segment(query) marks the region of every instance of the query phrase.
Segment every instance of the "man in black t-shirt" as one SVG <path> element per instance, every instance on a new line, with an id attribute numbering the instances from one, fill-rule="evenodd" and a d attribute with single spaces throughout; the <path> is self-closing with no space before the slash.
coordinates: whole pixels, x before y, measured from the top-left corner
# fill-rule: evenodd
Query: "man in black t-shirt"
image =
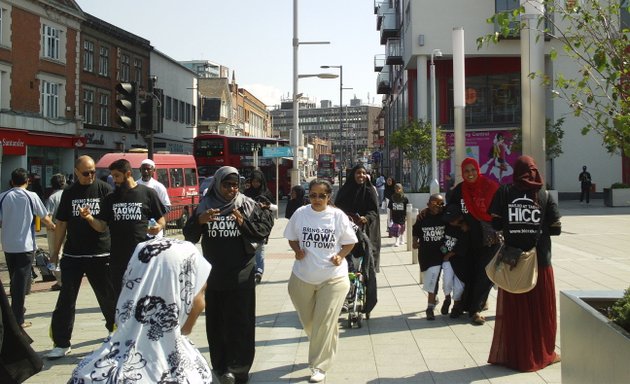
<path id="1" fill-rule="evenodd" d="M 154 190 L 138 183 L 134 180 L 130 163 L 125 159 L 120 159 L 113 162 L 109 167 L 111 174 L 116 185 L 115 191 L 104 199 L 103 207 L 94 217 L 89 206 L 81 208 L 81 215 L 95 230 L 103 232 L 109 227 L 111 235 L 111 272 L 116 300 L 122 289 L 122 280 L 129 260 L 138 244 L 147 240 L 147 234 L 155 236 L 166 226 L 164 215 L 165 209 Z M 148 223 L 151 218 L 156 219 L 157 225 L 148 228 Z"/>
<path id="2" fill-rule="evenodd" d="M 61 287 L 51 322 L 51 335 L 55 347 L 45 356 L 50 359 L 62 357 L 70 353 L 76 301 L 83 276 L 86 275 L 93 290 L 106 321 L 106 327 L 109 332 L 113 331 L 115 319 L 115 307 L 116 303 L 110 273 L 110 231 L 98 232 L 80 217 L 80 208 L 86 206 L 93 212 L 98 213 L 102 209 L 103 200 L 112 190 L 108 184 L 95 178 L 95 162 L 90 156 L 81 156 L 76 161 L 74 170 L 78 181 L 63 191 L 56 216 L 55 244 L 51 252 L 51 265 L 58 262 L 60 249 L 65 240 L 63 258 L 61 262 L 62 280 Z"/>

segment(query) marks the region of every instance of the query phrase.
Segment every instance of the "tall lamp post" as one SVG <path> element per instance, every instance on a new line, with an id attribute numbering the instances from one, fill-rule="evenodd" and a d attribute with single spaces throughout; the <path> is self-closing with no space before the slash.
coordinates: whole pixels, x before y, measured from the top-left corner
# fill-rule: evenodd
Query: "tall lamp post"
<path id="1" fill-rule="evenodd" d="M 441 57 L 442 53 L 440 49 L 432 49 L 430 66 L 431 86 L 431 95 L 432 113 L 431 118 L 432 122 L 431 133 L 431 148 L 432 174 L 433 178 L 430 184 L 430 193 L 432 194 L 439 193 L 440 188 L 438 179 L 437 178 L 438 173 L 437 160 L 437 112 L 436 89 L 436 81 L 434 56 Z"/>
<path id="2" fill-rule="evenodd" d="M 291 186 L 295 186 L 300 184 L 299 171 L 299 138 L 300 134 L 299 129 L 299 109 L 298 80 L 301 77 L 298 74 L 298 48 L 300 44 L 330 44 L 330 42 L 323 41 L 317 42 L 300 42 L 298 36 L 298 0 L 293 0 L 293 37 L 292 41 L 293 49 L 293 137 L 293 167 L 291 170 Z M 317 75 L 305 76 L 308 77 L 321 77 Z"/>
<path id="3" fill-rule="evenodd" d="M 339 123 L 340 129 L 339 134 L 342 141 L 340 155 L 341 155 L 340 162 L 339 184 L 341 185 L 343 181 L 343 173 L 345 172 L 344 153 L 345 148 L 343 142 L 344 144 L 343 127 L 343 90 L 346 89 L 348 90 L 353 88 L 346 87 L 348 88 L 343 88 L 343 65 L 323 65 L 320 67 L 324 69 L 333 68 L 338 68 L 339 70 L 340 87 L 339 88 L 340 95 L 339 112 Z"/>

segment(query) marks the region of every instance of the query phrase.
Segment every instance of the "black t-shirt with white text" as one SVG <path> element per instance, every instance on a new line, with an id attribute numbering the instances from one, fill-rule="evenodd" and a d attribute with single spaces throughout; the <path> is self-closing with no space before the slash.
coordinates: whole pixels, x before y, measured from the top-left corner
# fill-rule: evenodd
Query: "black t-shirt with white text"
<path id="1" fill-rule="evenodd" d="M 459 227 L 452 225 L 446 225 L 445 229 L 444 244 L 447 252 L 453 252 L 456 254 L 451 256 L 449 260 L 454 271 L 459 280 L 466 282 L 470 263 L 467 257 L 467 253 L 469 245 L 469 233 L 462 231 Z"/>
<path id="2" fill-rule="evenodd" d="M 146 240 L 148 222 L 150 218 L 159 219 L 164 215 L 165 209 L 154 190 L 138 183 L 134 188 L 121 190 L 117 189 L 105 198 L 100 213 L 94 217 L 108 223 L 111 235 L 111 250 L 112 264 L 126 265 L 131 257 L 137 244 Z"/>
<path id="3" fill-rule="evenodd" d="M 101 232 L 95 231 L 80 215 L 79 209 L 84 206 L 88 206 L 91 212 L 95 215 L 99 214 L 102 208 L 103 202 L 105 197 L 112 192 L 111 186 L 103 181 L 97 179 L 91 184 L 87 185 L 83 185 L 79 183 L 74 183 L 63 191 L 55 219 L 67 222 L 66 240 L 63 249 L 63 254 L 68 256 L 79 257 L 108 256 L 110 253 L 110 234 L 108 230 Z"/>
<path id="4" fill-rule="evenodd" d="M 402 202 L 394 202 L 393 199 L 389 201 L 388 207 L 391 211 L 391 218 L 393 223 L 398 224 L 405 224 L 406 218 L 406 208 L 409 201 L 405 196 Z"/>
<path id="5" fill-rule="evenodd" d="M 421 271 L 424 271 L 430 267 L 441 265 L 443 258 L 443 254 L 440 248 L 443 244 L 444 239 L 445 225 L 442 219 L 442 214 L 434 215 L 429 213 L 421 220 L 415 222 L 411 234 L 419 239 L 419 258 Z"/>

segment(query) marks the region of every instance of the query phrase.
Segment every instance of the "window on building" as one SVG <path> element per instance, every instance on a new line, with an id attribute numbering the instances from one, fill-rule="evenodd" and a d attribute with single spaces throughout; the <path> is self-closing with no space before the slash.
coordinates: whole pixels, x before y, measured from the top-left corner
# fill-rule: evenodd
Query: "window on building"
<path id="1" fill-rule="evenodd" d="M 92 90 L 84 89 L 84 93 L 83 97 L 84 107 L 83 111 L 84 119 L 84 123 L 89 124 L 94 124 L 94 91 Z"/>
<path id="2" fill-rule="evenodd" d="M 4 22 L 5 24 L 4 16 L 6 12 L 5 9 L 4 9 L 0 7 L 0 44 L 3 43 L 3 39 L 5 34 L 3 32 Z"/>
<path id="3" fill-rule="evenodd" d="M 174 121 L 178 121 L 179 119 L 179 102 L 177 99 L 173 98 L 172 119 Z"/>
<path id="4" fill-rule="evenodd" d="M 110 95 L 108 94 L 100 94 L 99 103 L 99 119 L 100 117 L 99 124 L 102 126 L 108 126 L 109 124 L 109 101 Z"/>
<path id="5" fill-rule="evenodd" d="M 60 37 L 61 31 L 53 26 L 44 24 L 42 33 L 43 39 L 42 45 L 43 47 L 43 56 L 47 58 L 58 60 L 60 59 Z"/>
<path id="6" fill-rule="evenodd" d="M 86 71 L 93 72 L 94 68 L 94 44 L 93 42 L 88 40 L 84 40 L 84 46 L 83 65 L 83 69 Z"/>
<path id="7" fill-rule="evenodd" d="M 59 95 L 61 84 L 43 80 L 41 82 L 41 109 L 43 117 L 51 118 L 55 118 L 59 117 Z"/>
<path id="8" fill-rule="evenodd" d="M 196 123 L 196 106 L 193 105 L 192 108 L 192 112 L 191 125 L 195 125 Z"/>
<path id="9" fill-rule="evenodd" d="M 185 121 L 187 125 L 190 125 L 191 123 L 191 104 L 187 103 L 186 104 L 186 117 Z"/>
<path id="10" fill-rule="evenodd" d="M 520 4 L 519 0 L 495 0 L 495 13 L 511 11 L 519 8 Z"/>
<path id="11" fill-rule="evenodd" d="M 109 76 L 109 48 L 107 47 L 100 47 L 99 56 L 99 75 L 104 76 Z"/>
<path id="12" fill-rule="evenodd" d="M 130 81 L 130 59 L 129 55 L 122 54 L 120 60 L 120 73 L 119 80 L 122 81 L 126 82 Z"/>
<path id="13" fill-rule="evenodd" d="M 629 10 L 630 4 L 630 0 L 622 0 L 621 2 L 620 15 L 620 24 L 622 29 L 629 29 L 630 27 L 630 14 Z"/>
<path id="14" fill-rule="evenodd" d="M 164 118 L 167 119 L 171 119 L 172 117 L 172 99 L 170 96 L 166 96 L 164 106 L 165 104 L 164 113 Z"/>
<path id="15" fill-rule="evenodd" d="M 184 123 L 185 121 L 185 114 L 186 116 L 185 107 L 185 102 L 183 101 L 179 101 L 179 122 Z"/>
<path id="16" fill-rule="evenodd" d="M 142 59 L 136 58 L 134 60 L 134 77 L 135 81 L 139 84 L 142 84 L 142 78 L 143 80 L 142 71 Z"/>

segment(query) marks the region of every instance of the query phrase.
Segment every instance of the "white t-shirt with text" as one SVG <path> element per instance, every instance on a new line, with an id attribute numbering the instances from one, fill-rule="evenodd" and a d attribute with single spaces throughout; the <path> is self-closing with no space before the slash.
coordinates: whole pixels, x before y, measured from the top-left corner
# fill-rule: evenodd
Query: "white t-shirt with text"
<path id="1" fill-rule="evenodd" d="M 293 273 L 300 279 L 310 284 L 320 284 L 330 279 L 347 275 L 348 271 L 347 263 L 344 259 L 340 266 L 335 266 L 330 258 L 338 253 L 343 245 L 354 244 L 358 241 L 354 230 L 347 215 L 339 209 L 329 206 L 323 211 L 319 212 L 312 209 L 311 204 L 299 208 L 292 216 L 284 231 L 284 237 L 291 241 L 299 241 L 300 247 L 305 253 L 305 257 L 301 260 L 295 260 L 293 267 Z"/>

